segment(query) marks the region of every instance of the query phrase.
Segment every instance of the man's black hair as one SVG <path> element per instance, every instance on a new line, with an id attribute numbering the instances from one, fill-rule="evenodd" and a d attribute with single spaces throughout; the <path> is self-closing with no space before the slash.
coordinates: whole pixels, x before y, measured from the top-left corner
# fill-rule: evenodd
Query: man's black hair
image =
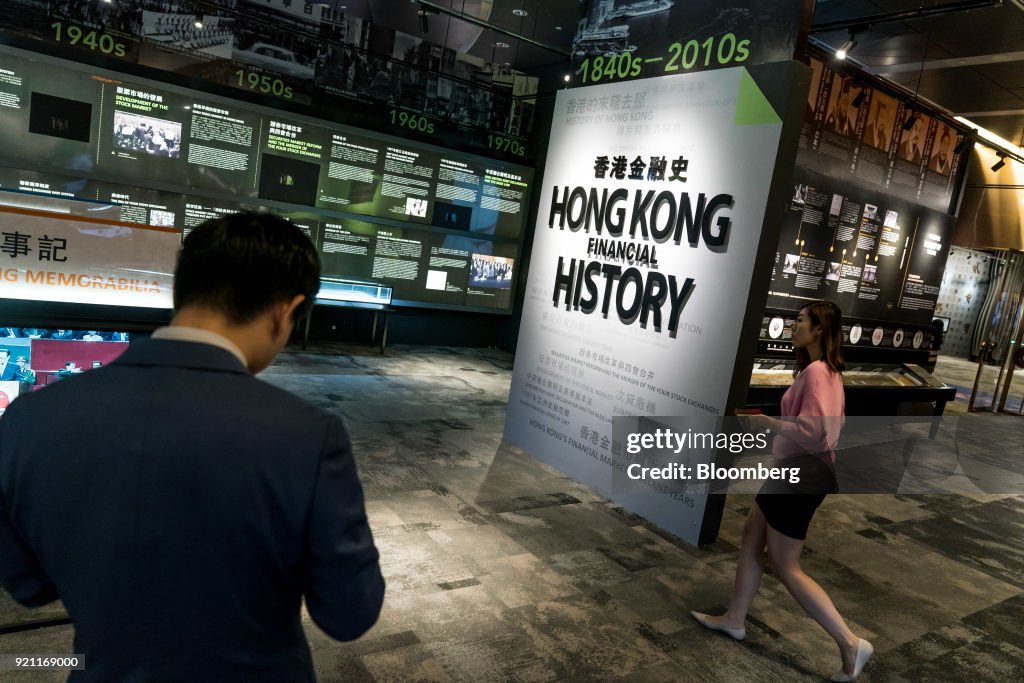
<path id="1" fill-rule="evenodd" d="M 250 322 L 274 304 L 301 294 L 306 297 L 295 313 L 296 321 L 306 314 L 319 287 L 320 260 L 312 242 L 300 229 L 288 221 L 272 214 L 246 212 L 219 217 L 205 222 L 190 232 L 184 241 L 178 256 L 173 292 L 174 306 L 176 310 L 192 305 L 200 305 L 220 312 L 233 323 L 241 325 Z"/>

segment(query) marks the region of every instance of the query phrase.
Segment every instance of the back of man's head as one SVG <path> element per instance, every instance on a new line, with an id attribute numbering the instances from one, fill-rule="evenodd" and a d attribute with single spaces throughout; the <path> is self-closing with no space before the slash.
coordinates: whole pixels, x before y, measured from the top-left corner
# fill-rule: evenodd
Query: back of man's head
<path id="1" fill-rule="evenodd" d="M 297 226 L 279 217 L 264 213 L 240 213 L 212 219 L 195 228 L 186 238 L 179 253 L 175 274 L 173 295 L 175 310 L 196 306 L 213 310 L 221 314 L 233 324 L 243 325 L 253 320 L 275 303 L 300 295 L 306 299 L 296 312 L 296 319 L 304 315 L 319 287 L 320 261 L 313 243 Z"/>

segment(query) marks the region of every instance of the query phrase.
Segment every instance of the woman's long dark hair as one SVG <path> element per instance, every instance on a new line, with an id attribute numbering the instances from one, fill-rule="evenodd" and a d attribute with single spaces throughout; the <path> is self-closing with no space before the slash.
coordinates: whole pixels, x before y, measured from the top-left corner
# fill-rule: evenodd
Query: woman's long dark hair
<path id="1" fill-rule="evenodd" d="M 801 311 L 806 313 L 812 325 L 821 327 L 822 333 L 820 338 L 822 349 L 822 360 L 834 372 L 840 373 L 846 368 L 842 356 L 842 314 L 840 308 L 833 302 L 821 300 L 813 302 L 805 306 Z M 794 372 L 794 377 L 810 364 L 811 360 L 807 348 L 796 348 L 796 366 Z"/>

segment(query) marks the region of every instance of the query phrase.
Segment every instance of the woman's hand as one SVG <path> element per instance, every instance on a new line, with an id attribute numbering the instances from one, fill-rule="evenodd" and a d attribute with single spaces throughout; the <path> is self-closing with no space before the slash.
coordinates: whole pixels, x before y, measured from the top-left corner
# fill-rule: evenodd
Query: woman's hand
<path id="1" fill-rule="evenodd" d="M 761 414 L 738 414 L 737 416 L 742 427 L 749 432 L 764 432 L 779 433 L 783 424 L 781 420 Z"/>

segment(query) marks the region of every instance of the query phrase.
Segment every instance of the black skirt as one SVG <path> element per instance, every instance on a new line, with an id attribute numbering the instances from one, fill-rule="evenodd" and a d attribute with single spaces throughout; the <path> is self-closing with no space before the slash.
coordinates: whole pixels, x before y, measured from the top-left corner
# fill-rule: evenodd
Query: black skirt
<path id="1" fill-rule="evenodd" d="M 838 488 L 830 453 L 810 454 L 795 461 L 787 461 L 785 466 L 800 466 L 800 482 L 792 483 L 787 480 L 768 480 L 762 486 L 755 500 L 770 527 L 783 535 L 798 540 L 805 540 L 809 525 L 815 512 L 827 494 L 837 492 Z"/>

